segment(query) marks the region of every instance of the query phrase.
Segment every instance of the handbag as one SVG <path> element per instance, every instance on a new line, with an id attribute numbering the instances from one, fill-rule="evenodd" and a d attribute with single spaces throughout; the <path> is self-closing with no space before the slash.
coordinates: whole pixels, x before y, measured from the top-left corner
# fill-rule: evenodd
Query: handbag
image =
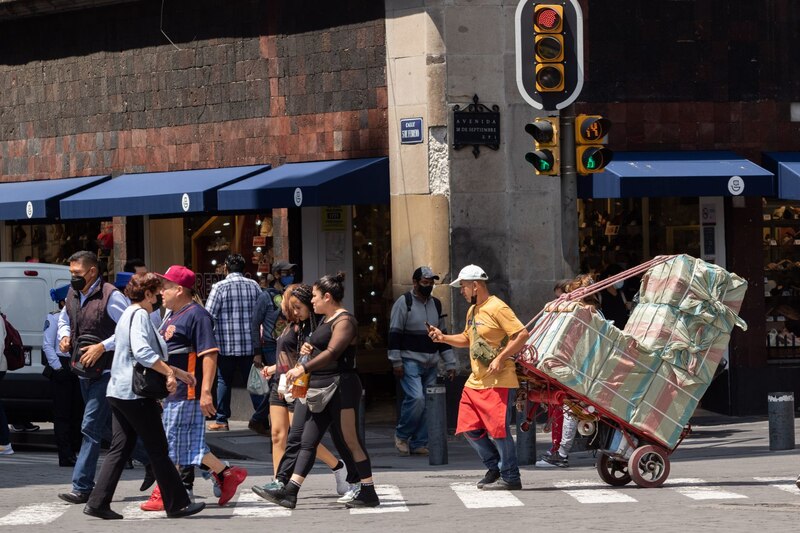
<path id="1" fill-rule="evenodd" d="M 254 363 L 251 367 L 248 377 L 247 384 L 247 390 L 251 395 L 263 396 L 269 394 L 270 390 L 269 381 L 263 377 L 259 369 L 258 369 Z"/>
<path id="2" fill-rule="evenodd" d="M 473 306 L 473 311 L 471 316 L 473 339 L 470 348 L 470 356 L 484 366 L 488 367 L 497 355 L 501 352 L 508 342 L 508 336 L 504 337 L 499 348 L 495 349 L 482 337 L 478 333 L 475 318 L 475 311 Z"/>
<path id="3" fill-rule="evenodd" d="M 309 410 L 313 413 L 318 413 L 323 411 L 334 395 L 338 388 L 340 377 L 336 376 L 333 382 L 325 388 L 309 388 L 306 397 L 306 404 Z"/>
<path id="4" fill-rule="evenodd" d="M 155 399 L 165 399 L 169 394 L 167 387 L 167 379 L 165 375 L 158 372 L 155 369 L 146 367 L 140 363 L 136 362 L 133 367 L 132 380 L 132 390 L 134 394 L 143 397 Z M 131 314 L 131 322 L 129 326 L 129 333 L 133 318 L 135 312 Z M 129 351 L 133 357 L 131 346 L 129 345 Z"/>

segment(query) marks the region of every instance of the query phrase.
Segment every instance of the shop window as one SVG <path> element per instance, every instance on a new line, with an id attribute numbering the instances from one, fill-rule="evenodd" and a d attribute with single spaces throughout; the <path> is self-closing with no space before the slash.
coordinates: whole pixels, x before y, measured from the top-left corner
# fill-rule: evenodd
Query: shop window
<path id="1" fill-rule="evenodd" d="M 681 198 L 642 198 L 578 200 L 579 221 L 579 242 L 582 270 L 589 271 L 589 265 L 600 272 L 607 266 L 616 263 L 624 267 L 630 267 L 659 255 L 684 253 L 700 258 L 701 228 L 699 221 L 699 197 Z"/>
<path id="2" fill-rule="evenodd" d="M 389 369 L 386 356 L 389 319 L 392 304 L 390 214 L 389 206 L 383 205 L 352 206 L 353 258 L 354 279 L 353 283 L 354 313 L 359 323 L 359 342 L 358 361 L 359 369 L 363 372 L 382 372 Z"/>
<path id="3" fill-rule="evenodd" d="M 768 359 L 782 361 L 800 358 L 800 206 L 792 205 L 784 201 L 763 199 L 763 251 L 764 273 L 764 295 L 766 299 L 766 340 Z"/>
<path id="4" fill-rule="evenodd" d="M 184 217 L 184 246 L 185 264 L 192 266 L 198 277 L 198 291 L 201 299 L 205 300 L 213 284 L 225 277 L 224 262 L 227 256 L 233 253 L 240 253 L 246 259 L 245 276 L 258 280 L 261 285 L 265 287 L 274 255 L 273 248 L 273 223 L 271 214 L 256 214 L 201 217 Z"/>
<path id="5" fill-rule="evenodd" d="M 71 221 L 53 224 L 11 224 L 11 261 L 34 261 L 46 263 L 67 264 L 70 256 L 77 251 L 86 250 L 96 252 L 104 268 L 113 265 L 113 234 L 111 221 Z"/>

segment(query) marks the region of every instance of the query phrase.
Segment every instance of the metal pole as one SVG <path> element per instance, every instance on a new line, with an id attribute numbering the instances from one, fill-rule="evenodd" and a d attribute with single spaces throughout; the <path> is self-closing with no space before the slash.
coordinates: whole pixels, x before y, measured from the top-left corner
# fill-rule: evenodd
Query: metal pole
<path id="1" fill-rule="evenodd" d="M 441 465 L 448 464 L 447 437 L 446 396 L 446 388 L 443 386 L 426 387 L 425 403 L 428 433 L 429 465 Z"/>
<path id="2" fill-rule="evenodd" d="M 768 393 L 769 442 L 769 447 L 770 451 L 795 449 L 794 399 L 793 392 Z"/>
<path id="3" fill-rule="evenodd" d="M 579 270 L 578 216 L 577 207 L 577 178 L 575 152 L 576 147 L 574 126 L 575 122 L 575 113 L 574 104 L 571 104 L 560 111 L 560 130 L 559 134 L 561 150 L 560 158 L 561 172 L 561 232 L 562 256 L 566 277 L 576 274 Z"/>
<path id="4" fill-rule="evenodd" d="M 531 407 L 530 402 L 526 400 L 525 404 L 525 408 L 523 412 L 515 411 L 516 421 L 516 449 L 518 465 L 530 465 L 535 464 L 536 458 L 536 422 L 533 420 L 527 430 L 522 429 L 523 425 L 528 426 L 526 423 L 526 417 Z"/>

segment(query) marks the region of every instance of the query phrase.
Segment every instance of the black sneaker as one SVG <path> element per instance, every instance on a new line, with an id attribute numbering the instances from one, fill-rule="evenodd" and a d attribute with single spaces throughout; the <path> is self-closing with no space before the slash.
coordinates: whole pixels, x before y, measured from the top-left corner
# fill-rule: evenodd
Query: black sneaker
<path id="1" fill-rule="evenodd" d="M 39 430 L 40 426 L 33 424 L 29 422 L 18 424 L 10 424 L 9 429 L 13 432 L 23 433 L 26 432 L 34 432 Z"/>
<path id="2" fill-rule="evenodd" d="M 264 488 L 259 486 L 253 486 L 252 491 L 266 500 L 286 508 L 293 509 L 296 507 L 297 495 L 288 493 L 285 488 L 281 487 L 277 488 Z"/>
<path id="3" fill-rule="evenodd" d="M 483 489 L 486 490 L 521 490 L 522 488 L 521 481 L 510 482 L 502 479 L 500 479 L 492 483 L 484 486 Z"/>
<path id="4" fill-rule="evenodd" d="M 493 470 L 489 469 L 486 473 L 484 477 L 477 483 L 477 488 L 482 489 L 487 485 L 491 484 L 497 481 L 500 477 L 500 470 Z"/>
<path id="5" fill-rule="evenodd" d="M 366 485 L 362 484 L 358 494 L 350 501 L 345 504 L 346 508 L 376 507 L 380 505 L 380 501 L 375 490 L 374 485 Z"/>
<path id="6" fill-rule="evenodd" d="M 568 457 L 563 457 L 559 454 L 554 454 L 547 457 L 542 457 L 542 461 L 543 461 L 551 465 L 556 466 L 562 468 L 566 468 L 569 466 Z"/>
<path id="7" fill-rule="evenodd" d="M 796 483 L 795 483 L 799 490 L 800 488 L 800 477 L 799 475 L 796 481 Z"/>

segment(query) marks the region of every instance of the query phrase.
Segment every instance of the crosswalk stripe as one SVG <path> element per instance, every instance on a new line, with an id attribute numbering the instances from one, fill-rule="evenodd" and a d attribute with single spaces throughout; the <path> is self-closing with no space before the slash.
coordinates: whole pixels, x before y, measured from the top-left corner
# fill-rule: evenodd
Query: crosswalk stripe
<path id="1" fill-rule="evenodd" d="M 125 520 L 133 520 L 137 521 L 157 519 L 162 518 L 166 518 L 166 513 L 163 511 L 160 512 L 156 511 L 145 511 L 141 510 L 140 506 L 146 499 L 142 499 L 128 504 L 121 513 Z"/>
<path id="2" fill-rule="evenodd" d="M 356 508 L 350 510 L 350 514 L 369 514 L 395 512 L 408 512 L 409 510 L 406 505 L 400 490 L 396 485 L 376 485 L 375 488 L 377 494 L 380 499 L 380 506 L 373 508 Z"/>
<path id="3" fill-rule="evenodd" d="M 755 477 L 754 480 L 761 482 L 770 483 L 770 486 L 795 495 L 800 494 L 800 489 L 796 486 L 795 480 L 783 477 Z"/>
<path id="4" fill-rule="evenodd" d="M 634 498 L 618 490 L 611 489 L 598 485 L 596 481 L 580 480 L 567 480 L 555 482 L 554 486 L 561 489 L 567 494 L 574 498 L 580 503 L 592 504 L 619 503 L 625 503 L 638 502 Z M 588 487 L 586 488 L 573 488 L 575 487 Z"/>
<path id="5" fill-rule="evenodd" d="M 695 500 L 737 499 L 748 498 L 746 495 L 736 493 L 725 490 L 717 486 L 709 486 L 705 480 L 697 478 L 679 478 L 675 479 L 668 479 L 664 486 L 685 496 Z M 687 486 L 669 486 L 674 484 L 681 485 L 689 485 Z"/>
<path id="6" fill-rule="evenodd" d="M 481 490 L 473 483 L 468 482 L 450 483 L 451 488 L 466 507 L 472 509 L 508 507 L 515 507 L 524 505 L 519 499 L 510 492 L 504 491 Z"/>
<path id="7" fill-rule="evenodd" d="M 0 519 L 0 525 L 6 526 L 17 525 L 36 525 L 47 524 L 57 519 L 69 509 L 70 504 L 64 503 L 43 503 L 23 506 L 16 509 L 4 517 Z"/>
<path id="8" fill-rule="evenodd" d="M 291 510 L 265 500 L 254 493 L 245 493 L 240 494 L 236 502 L 233 512 L 233 516 L 268 518 L 288 517 L 291 516 Z"/>

